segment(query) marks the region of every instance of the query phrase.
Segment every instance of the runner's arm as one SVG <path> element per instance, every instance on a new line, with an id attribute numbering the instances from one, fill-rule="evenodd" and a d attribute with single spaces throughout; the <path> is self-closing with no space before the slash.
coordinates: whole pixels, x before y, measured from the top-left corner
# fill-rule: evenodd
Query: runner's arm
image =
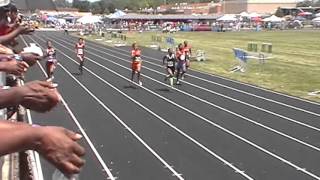
<path id="1" fill-rule="evenodd" d="M 76 43 L 75 48 L 75 53 L 78 54 L 78 48 Z"/>
<path id="2" fill-rule="evenodd" d="M 163 65 L 165 65 L 165 62 L 167 57 L 165 55 L 163 58 Z"/>

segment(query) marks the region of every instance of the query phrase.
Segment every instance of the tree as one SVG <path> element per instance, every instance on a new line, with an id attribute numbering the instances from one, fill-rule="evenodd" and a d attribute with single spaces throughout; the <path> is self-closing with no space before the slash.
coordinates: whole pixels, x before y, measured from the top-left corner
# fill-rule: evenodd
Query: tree
<path id="1" fill-rule="evenodd" d="M 57 8 L 58 7 L 62 8 L 69 7 L 70 7 L 70 3 L 66 0 L 55 0 L 54 2 Z"/>
<path id="2" fill-rule="evenodd" d="M 77 0 L 73 0 L 73 7 L 79 9 L 80 12 L 86 12 L 90 11 L 90 2 L 88 1 Z"/>
<path id="3" fill-rule="evenodd" d="M 308 6 L 316 7 L 320 6 L 320 0 L 314 1 L 309 0 L 305 0 L 303 1 L 298 3 L 297 6 L 298 7 L 310 7 Z"/>

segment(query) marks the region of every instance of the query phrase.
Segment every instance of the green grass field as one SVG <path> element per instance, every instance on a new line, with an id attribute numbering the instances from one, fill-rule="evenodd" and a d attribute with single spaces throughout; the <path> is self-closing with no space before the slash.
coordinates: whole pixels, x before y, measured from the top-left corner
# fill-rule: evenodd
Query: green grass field
<path id="1" fill-rule="evenodd" d="M 231 32 L 225 33 L 203 32 L 180 32 L 172 35 L 175 39 L 177 43 L 186 40 L 192 45 L 194 51 L 198 49 L 205 50 L 207 58 L 206 62 L 192 62 L 192 68 L 194 69 L 226 77 L 281 92 L 292 95 L 297 96 L 311 100 L 320 102 L 320 95 L 316 96 L 309 96 L 308 93 L 313 91 L 320 90 L 320 31 L 313 31 L 286 31 L 264 32 Z M 243 73 L 237 72 L 231 74 L 230 69 L 238 64 L 233 55 L 232 50 L 234 47 L 246 49 L 248 42 L 253 42 L 251 41 L 260 43 L 264 42 L 273 44 L 273 59 L 268 60 L 266 64 L 262 65 L 255 60 L 249 60 L 247 72 Z M 157 34 L 153 32 L 147 33 L 127 33 L 128 43 L 136 42 L 144 46 L 152 45 L 151 36 Z M 95 36 L 88 37 L 93 40 L 99 38 Z M 165 43 L 161 43 L 161 47 L 166 47 Z M 159 33 L 160 36 L 168 36 Z"/>

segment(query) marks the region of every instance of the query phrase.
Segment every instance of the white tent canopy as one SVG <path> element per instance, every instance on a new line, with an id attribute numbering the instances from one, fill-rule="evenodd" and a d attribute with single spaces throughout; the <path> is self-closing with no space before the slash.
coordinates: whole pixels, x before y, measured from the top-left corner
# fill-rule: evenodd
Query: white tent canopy
<path id="1" fill-rule="evenodd" d="M 240 12 L 240 16 L 244 17 L 248 17 L 249 15 L 250 14 L 246 12 L 242 12 L 241 14 Z"/>
<path id="2" fill-rule="evenodd" d="M 102 22 L 101 19 L 101 17 L 100 16 L 96 16 L 88 15 L 89 16 L 84 16 L 78 19 L 77 22 L 84 24 L 92 24 Z"/>
<path id="3" fill-rule="evenodd" d="M 238 19 L 233 15 L 225 15 L 217 19 L 219 21 L 237 21 Z"/>
<path id="4" fill-rule="evenodd" d="M 59 24 L 67 24 L 66 20 L 64 19 L 58 19 Z"/>
<path id="5" fill-rule="evenodd" d="M 107 17 L 114 19 L 112 18 L 118 18 L 127 14 L 123 12 L 124 11 L 119 10 L 117 11 L 111 15 Z"/>
<path id="6" fill-rule="evenodd" d="M 313 19 L 311 20 L 313 21 L 320 21 L 320 17 L 318 17 Z"/>
<path id="7" fill-rule="evenodd" d="M 257 17 L 260 17 L 261 15 L 255 12 L 251 13 L 247 16 L 251 18 Z"/>
<path id="8" fill-rule="evenodd" d="M 276 16 L 275 15 L 271 15 L 273 16 L 264 19 L 261 21 L 268 22 L 279 22 L 284 21 L 284 19 Z"/>

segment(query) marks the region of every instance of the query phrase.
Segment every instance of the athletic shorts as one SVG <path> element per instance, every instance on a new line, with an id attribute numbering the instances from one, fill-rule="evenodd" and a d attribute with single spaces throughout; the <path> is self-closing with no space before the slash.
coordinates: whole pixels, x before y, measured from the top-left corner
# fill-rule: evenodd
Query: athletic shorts
<path id="1" fill-rule="evenodd" d="M 172 72 L 173 74 L 175 71 L 175 67 L 173 66 L 167 66 L 167 69 L 170 69 Z"/>
<path id="2" fill-rule="evenodd" d="M 132 64 L 132 70 L 135 71 L 140 72 L 141 70 L 141 66 L 142 62 L 140 61 L 133 61 Z"/>
<path id="3" fill-rule="evenodd" d="M 177 64 L 177 70 L 179 70 L 185 72 L 186 70 L 186 62 L 184 61 L 179 61 Z"/>
<path id="4" fill-rule="evenodd" d="M 55 59 L 50 59 L 52 60 L 47 60 L 46 64 L 49 65 L 53 64 L 57 64 L 57 60 Z"/>
<path id="5" fill-rule="evenodd" d="M 47 61 L 46 64 L 46 68 L 49 69 L 52 65 L 56 65 L 57 64 L 57 60 L 53 61 Z"/>
<path id="6" fill-rule="evenodd" d="M 84 54 L 77 54 L 77 57 L 84 59 Z"/>

